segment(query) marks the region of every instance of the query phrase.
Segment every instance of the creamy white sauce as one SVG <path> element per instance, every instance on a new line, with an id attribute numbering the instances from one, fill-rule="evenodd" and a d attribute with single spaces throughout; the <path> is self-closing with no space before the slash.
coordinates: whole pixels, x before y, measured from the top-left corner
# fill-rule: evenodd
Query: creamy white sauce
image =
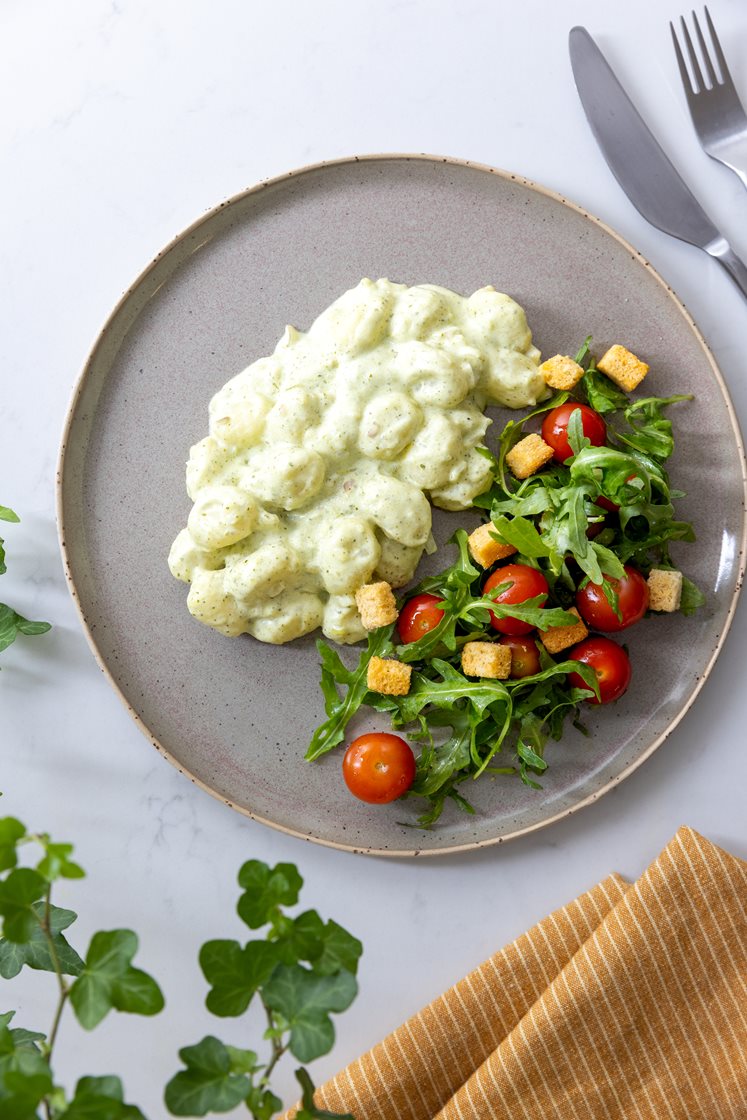
<path id="1" fill-rule="evenodd" d="M 517 303 L 488 285 L 467 298 L 431 284 L 411 287 L 383 280 L 363 280 L 324 311 L 305 334 L 289 326 L 272 355 L 255 362 L 228 382 L 209 402 L 210 434 L 190 449 L 186 488 L 194 503 L 187 525 L 175 539 L 168 561 L 173 575 L 191 584 L 187 602 L 194 617 L 231 637 L 248 632 L 264 642 L 284 643 L 320 627 L 326 636 L 342 644 L 364 637 L 354 598 L 355 590 L 373 580 L 387 580 L 394 588 L 408 583 L 431 536 L 431 503 L 447 510 L 465 509 L 490 480 L 489 463 L 477 452 L 489 422 L 482 412 L 488 403 L 522 409 L 548 395 L 525 315 Z"/>

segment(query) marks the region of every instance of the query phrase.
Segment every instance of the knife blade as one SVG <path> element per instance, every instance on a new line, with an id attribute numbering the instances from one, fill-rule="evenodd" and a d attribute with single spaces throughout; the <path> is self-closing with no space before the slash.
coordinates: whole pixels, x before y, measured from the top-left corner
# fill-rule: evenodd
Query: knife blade
<path id="1" fill-rule="evenodd" d="M 618 79 L 601 51 L 585 27 L 575 26 L 569 33 L 569 50 L 576 87 L 591 130 L 613 175 L 638 211 L 655 227 L 705 251 L 722 265 L 747 299 L 747 268 L 697 200 L 658 142 Z"/>

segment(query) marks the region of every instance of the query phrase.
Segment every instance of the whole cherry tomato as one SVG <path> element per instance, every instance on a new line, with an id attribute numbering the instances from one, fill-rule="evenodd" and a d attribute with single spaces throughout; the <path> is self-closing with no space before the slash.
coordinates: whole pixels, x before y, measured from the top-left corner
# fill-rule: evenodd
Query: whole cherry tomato
<path id="1" fill-rule="evenodd" d="M 600 700 L 593 696 L 587 697 L 587 702 L 594 704 L 605 704 L 616 700 L 624 694 L 630 682 L 632 673 L 630 661 L 625 650 L 611 639 L 601 636 L 593 636 L 582 641 L 568 652 L 568 657 L 594 669 L 599 686 Z M 566 679 L 574 688 L 588 688 L 579 673 L 571 672 Z"/>
<path id="2" fill-rule="evenodd" d="M 374 732 L 359 736 L 348 747 L 343 758 L 342 768 L 344 781 L 353 795 L 363 801 L 376 804 L 388 803 L 405 793 L 413 783 L 416 772 L 416 762 L 413 752 L 405 740 L 393 734 L 381 732 Z"/>
<path id="3" fill-rule="evenodd" d="M 568 423 L 573 412 L 579 410 L 581 414 L 583 434 L 588 438 L 593 446 L 602 446 L 606 440 L 606 424 L 602 416 L 588 405 L 571 402 L 567 402 L 546 413 L 541 429 L 542 439 L 553 448 L 555 460 L 562 463 L 574 454 L 568 442 Z"/>
<path id="4" fill-rule="evenodd" d="M 505 635 L 499 640 L 499 644 L 507 646 L 511 649 L 511 668 L 510 675 L 511 679 L 520 679 L 540 672 L 540 659 L 538 646 L 534 638 L 522 635 Z"/>
<path id="5" fill-rule="evenodd" d="M 637 570 L 630 566 L 625 566 L 625 577 L 620 580 L 610 578 L 608 582 L 616 593 L 620 617 L 616 614 L 601 585 L 589 582 L 576 593 L 575 601 L 577 609 L 585 623 L 594 629 L 609 632 L 621 631 L 639 621 L 648 609 L 649 599 L 649 589 L 644 577 Z"/>
<path id="6" fill-rule="evenodd" d="M 397 623 L 397 629 L 401 643 L 408 644 L 416 641 L 435 628 L 440 622 L 444 614 L 443 609 L 437 605 L 441 600 L 439 596 L 426 593 L 415 596 L 406 602 L 401 611 Z"/>
<path id="7" fill-rule="evenodd" d="M 483 590 L 485 594 L 503 582 L 511 585 L 495 598 L 495 602 L 504 605 L 519 605 L 530 599 L 541 595 L 547 597 L 549 589 L 544 575 L 538 570 L 528 565 L 518 564 L 507 564 L 497 569 L 486 581 Z M 510 616 L 500 618 L 490 612 L 491 626 L 500 633 L 511 635 L 523 635 L 529 633 L 535 628 L 530 624 Z"/>

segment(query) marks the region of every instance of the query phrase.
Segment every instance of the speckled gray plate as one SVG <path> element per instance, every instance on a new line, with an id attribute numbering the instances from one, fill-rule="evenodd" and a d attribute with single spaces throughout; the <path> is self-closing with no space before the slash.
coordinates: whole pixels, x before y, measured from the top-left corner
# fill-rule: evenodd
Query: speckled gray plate
<path id="1" fill-rule="evenodd" d="M 744 556 L 744 454 L 732 407 L 721 376 L 689 315 L 649 265 L 606 226 L 545 189 L 489 168 L 434 157 L 374 156 L 306 168 L 247 190 L 201 218 L 165 249 L 122 298 L 93 348 L 72 402 L 62 450 L 59 507 L 62 546 L 69 579 L 96 656 L 139 725 L 157 749 L 194 782 L 253 818 L 320 843 L 384 854 L 438 853 L 494 843 L 547 824 L 593 800 L 626 776 L 658 746 L 692 704 L 720 648 L 735 606 Z M 417 815 L 414 801 L 374 809 L 350 798 L 341 781 L 339 752 L 311 766 L 302 760 L 311 731 L 323 716 L 316 651 L 310 638 L 277 649 L 247 638 L 229 640 L 190 619 L 185 586 L 171 578 L 166 562 L 169 546 L 189 513 L 183 470 L 189 446 L 207 433 L 208 399 L 230 376 L 272 349 L 287 322 L 305 329 L 321 309 L 363 276 L 439 284 L 467 293 L 489 282 L 521 302 L 543 353 L 572 352 L 590 331 L 599 350 L 620 340 L 651 363 L 650 387 L 656 394 L 693 391 L 697 400 L 677 411 L 676 484 L 689 493 L 680 510 L 698 526 L 698 542 L 677 551 L 687 572 L 707 591 L 708 603 L 696 618 L 666 617 L 646 621 L 629 633 L 635 679 L 624 700 L 592 715 L 590 740 L 573 733 L 547 751 L 550 765 L 540 793 L 525 788 L 516 778 L 482 779 L 465 791 L 476 806 L 474 817 L 449 806 L 437 828 L 425 834 L 402 825 Z M 457 515 L 438 515 L 437 539 L 447 539 Z"/>

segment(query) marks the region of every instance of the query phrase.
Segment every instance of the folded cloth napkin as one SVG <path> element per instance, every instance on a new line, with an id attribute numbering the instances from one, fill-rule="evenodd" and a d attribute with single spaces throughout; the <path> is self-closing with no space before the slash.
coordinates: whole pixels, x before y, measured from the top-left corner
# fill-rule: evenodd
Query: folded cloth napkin
<path id="1" fill-rule="evenodd" d="M 615 874 L 551 915 L 499 952 L 316 1091 L 317 1105 L 335 1112 L 352 1112 L 356 1120 L 635 1120 L 745 1120 L 747 1116 L 747 864 L 683 827 L 639 880 L 631 885 Z"/>

